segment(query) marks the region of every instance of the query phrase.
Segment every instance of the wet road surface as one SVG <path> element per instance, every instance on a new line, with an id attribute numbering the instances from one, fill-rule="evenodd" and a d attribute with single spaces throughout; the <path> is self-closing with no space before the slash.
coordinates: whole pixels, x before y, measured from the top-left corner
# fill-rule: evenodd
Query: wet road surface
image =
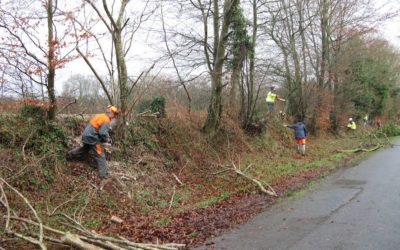
<path id="1" fill-rule="evenodd" d="M 393 148 L 384 149 L 372 155 L 356 166 L 339 170 L 316 184 L 304 193 L 281 202 L 269 208 L 264 212 L 254 217 L 246 223 L 219 237 L 210 240 L 207 245 L 198 249 L 238 249 L 242 250 L 253 249 L 302 249 L 306 250 L 333 249 L 400 249 L 400 140 L 397 140 Z"/>

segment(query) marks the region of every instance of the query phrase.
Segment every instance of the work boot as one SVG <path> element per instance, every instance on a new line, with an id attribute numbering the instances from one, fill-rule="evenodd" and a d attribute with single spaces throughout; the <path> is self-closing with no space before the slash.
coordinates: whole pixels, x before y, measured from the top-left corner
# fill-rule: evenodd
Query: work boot
<path id="1" fill-rule="evenodd" d="M 73 159 L 70 153 L 71 152 L 66 152 L 65 157 L 66 161 L 71 161 Z"/>
<path id="2" fill-rule="evenodd" d="M 103 190 L 103 188 L 111 182 L 111 179 L 109 178 L 101 178 L 101 180 L 99 186 L 99 190 Z"/>
<path id="3" fill-rule="evenodd" d="M 301 145 L 301 152 L 303 156 L 305 156 L 306 150 L 306 145 Z"/>

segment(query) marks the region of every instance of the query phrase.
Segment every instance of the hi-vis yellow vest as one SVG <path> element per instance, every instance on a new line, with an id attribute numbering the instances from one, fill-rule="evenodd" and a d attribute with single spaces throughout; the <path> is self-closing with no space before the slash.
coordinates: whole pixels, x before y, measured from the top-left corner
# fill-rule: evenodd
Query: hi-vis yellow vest
<path id="1" fill-rule="evenodd" d="M 270 91 L 269 91 L 266 98 L 266 102 L 273 103 L 274 103 L 277 95 L 274 93 Z"/>
<path id="2" fill-rule="evenodd" d="M 356 128 L 356 124 L 353 120 L 353 122 L 349 122 L 347 125 L 348 128 L 355 130 Z"/>

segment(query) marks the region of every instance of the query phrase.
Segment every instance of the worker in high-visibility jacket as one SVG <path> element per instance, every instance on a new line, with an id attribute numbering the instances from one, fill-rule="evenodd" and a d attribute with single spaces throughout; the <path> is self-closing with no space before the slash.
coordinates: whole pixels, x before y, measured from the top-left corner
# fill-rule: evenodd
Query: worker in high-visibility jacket
<path id="1" fill-rule="evenodd" d="M 270 90 L 267 95 L 266 100 L 267 106 L 270 114 L 271 111 L 272 113 L 275 103 L 276 100 L 283 101 L 285 101 L 285 99 L 281 98 L 274 92 L 275 88 L 275 87 L 273 84 L 270 88 Z"/>
<path id="2" fill-rule="evenodd" d="M 369 120 L 369 116 L 367 113 L 363 118 L 363 123 L 364 121 L 363 125 L 364 127 L 368 124 Z"/>
<path id="3" fill-rule="evenodd" d="M 67 160 L 79 159 L 83 159 L 91 151 L 93 151 L 97 167 L 99 177 L 103 180 L 108 177 L 105 155 L 104 149 L 101 144 L 110 142 L 109 131 L 111 127 L 111 121 L 117 117 L 120 111 L 114 106 L 109 105 L 104 113 L 94 115 L 90 120 L 84 131 L 82 135 L 82 141 L 83 145 L 68 152 L 67 155 Z"/>
<path id="4" fill-rule="evenodd" d="M 356 124 L 352 118 L 349 118 L 347 126 L 346 126 L 348 130 L 352 131 L 353 135 L 354 134 L 357 127 Z"/>

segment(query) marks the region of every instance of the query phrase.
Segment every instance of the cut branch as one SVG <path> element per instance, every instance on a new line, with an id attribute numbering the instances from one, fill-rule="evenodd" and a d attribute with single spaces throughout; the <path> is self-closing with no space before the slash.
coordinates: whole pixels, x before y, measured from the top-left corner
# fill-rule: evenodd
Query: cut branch
<path id="1" fill-rule="evenodd" d="M 349 153 L 366 152 L 372 152 L 379 149 L 379 148 L 384 147 L 380 144 L 376 146 L 369 149 L 363 148 L 359 148 L 344 150 L 337 150 L 337 152 L 345 153 Z"/>
<path id="2" fill-rule="evenodd" d="M 269 190 L 265 189 L 265 188 L 261 182 L 260 181 L 245 174 L 236 166 L 234 162 L 232 162 L 233 169 L 232 170 L 239 175 L 257 184 L 257 185 L 263 193 L 273 196 L 277 197 L 278 196 L 274 189 L 268 184 L 265 185 L 271 190 Z M 248 168 L 247 166 L 246 170 Z"/>
<path id="3" fill-rule="evenodd" d="M 35 243 L 33 243 L 38 245 L 42 248 L 40 249 L 47 249 L 43 242 L 43 227 L 42 222 L 36 211 L 30 203 L 29 200 L 16 189 L 7 182 L 2 178 L 0 178 L 0 182 L 4 183 L 4 184 L 14 192 L 20 197 L 22 198 L 25 203 L 30 209 L 34 215 L 38 222 L 39 230 L 39 240 Z M 15 234 L 15 236 L 22 238 L 19 234 Z M 27 237 L 26 240 L 29 240 L 30 237 Z"/>
<path id="4" fill-rule="evenodd" d="M 74 101 L 71 101 L 71 102 L 67 104 L 58 111 L 57 114 L 59 114 L 71 105 L 77 103 L 77 99 L 74 99 Z"/>
<path id="5" fill-rule="evenodd" d="M 70 233 L 66 233 L 61 239 L 63 243 L 70 245 L 79 249 L 86 250 L 101 250 L 104 248 L 100 248 L 96 246 L 85 242 L 80 239 L 78 235 L 72 234 Z"/>

